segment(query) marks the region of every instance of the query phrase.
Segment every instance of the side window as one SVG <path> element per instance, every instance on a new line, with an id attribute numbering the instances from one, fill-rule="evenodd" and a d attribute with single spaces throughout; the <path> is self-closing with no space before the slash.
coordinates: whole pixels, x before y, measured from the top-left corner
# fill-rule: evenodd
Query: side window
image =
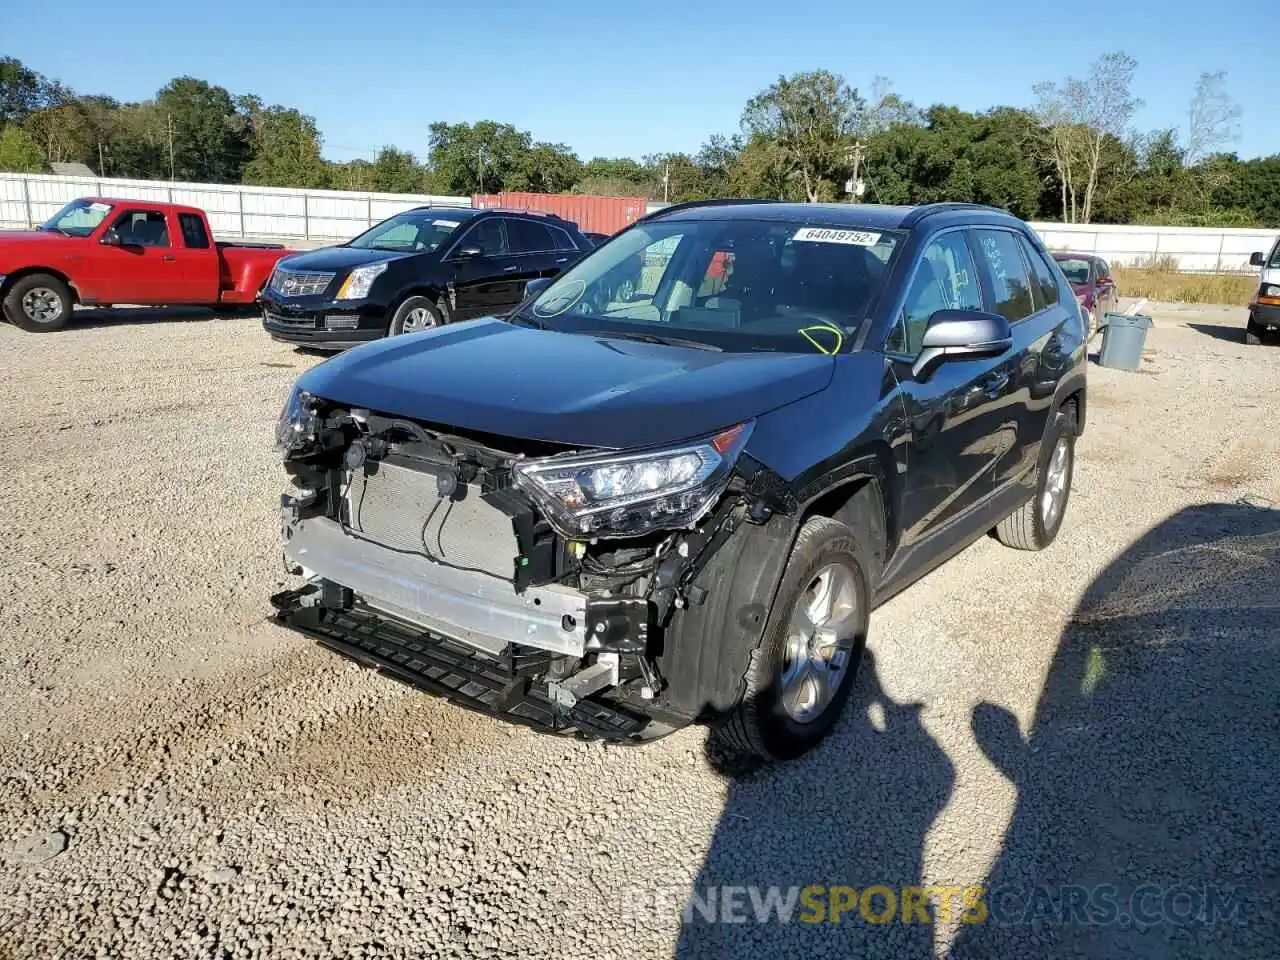
<path id="1" fill-rule="evenodd" d="M 1001 230 L 976 230 L 981 255 L 985 261 L 994 292 L 994 309 L 1012 323 L 1022 320 L 1034 312 L 1030 283 L 1018 245 L 1018 241 L 1013 233 Z"/>
<path id="2" fill-rule="evenodd" d="M 542 224 L 530 220 L 508 219 L 506 225 L 509 246 L 511 252 L 515 254 L 547 252 L 554 249 L 554 244 L 548 228 Z"/>
<path id="3" fill-rule="evenodd" d="M 170 246 L 166 221 L 164 214 L 158 211 L 134 211 L 126 211 L 118 218 L 113 226 L 122 243 L 126 245 L 150 247 L 165 247 Z"/>
<path id="4" fill-rule="evenodd" d="M 461 246 L 479 246 L 485 255 L 490 257 L 504 255 L 507 251 L 506 242 L 500 218 L 493 218 L 482 221 L 474 226 L 460 241 Z"/>
<path id="5" fill-rule="evenodd" d="M 973 260 L 962 232 L 957 231 L 942 235 L 929 243 L 916 267 L 900 319 L 886 343 L 886 350 L 913 356 L 920 352 L 925 331 L 933 314 L 941 309 L 982 309 L 981 295 Z"/>
<path id="6" fill-rule="evenodd" d="M 1059 290 L 1056 274 L 1039 251 L 1024 238 L 1020 238 L 1021 246 L 1034 275 L 1036 299 L 1037 305 L 1041 310 L 1059 303 Z"/>
<path id="7" fill-rule="evenodd" d="M 203 219 L 195 214 L 180 213 L 178 217 L 183 236 L 184 245 L 188 248 L 205 249 L 209 248 L 209 240 Z"/>
<path id="8" fill-rule="evenodd" d="M 576 251 L 578 248 L 568 233 L 564 230 L 550 225 L 549 229 L 555 242 L 554 249 L 561 250 Z"/>

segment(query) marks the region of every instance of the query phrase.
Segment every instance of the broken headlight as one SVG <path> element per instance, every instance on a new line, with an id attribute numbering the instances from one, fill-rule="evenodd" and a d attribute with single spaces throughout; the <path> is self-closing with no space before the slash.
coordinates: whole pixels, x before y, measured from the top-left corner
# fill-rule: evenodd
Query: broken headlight
<path id="1" fill-rule="evenodd" d="M 515 483 L 540 506 L 556 531 L 568 538 L 615 538 L 641 535 L 657 529 L 676 529 L 692 526 L 710 510 L 728 484 L 734 465 L 750 434 L 751 424 L 745 422 L 703 439 L 668 448 L 628 453 L 570 454 L 520 462 L 514 468 Z"/>
<path id="2" fill-rule="evenodd" d="M 317 440 L 319 420 L 315 407 L 315 399 L 311 394 L 294 386 L 282 408 L 275 432 L 276 446 L 287 455 L 306 448 Z"/>

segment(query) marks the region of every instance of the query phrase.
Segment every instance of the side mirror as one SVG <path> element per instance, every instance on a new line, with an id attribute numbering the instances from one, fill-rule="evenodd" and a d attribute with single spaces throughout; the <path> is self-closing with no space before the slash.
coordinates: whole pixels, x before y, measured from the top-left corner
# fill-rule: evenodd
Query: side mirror
<path id="1" fill-rule="evenodd" d="M 938 364 L 948 359 L 999 355 L 1010 349 L 1013 343 L 1009 322 L 1003 316 L 974 310 L 945 310 L 936 311 L 930 318 L 923 340 L 922 349 L 913 366 L 912 373 L 917 380 L 927 379 Z"/>
<path id="2" fill-rule="evenodd" d="M 1251 266 L 1260 267 L 1264 265 L 1264 254 L 1261 252 L 1255 252 L 1251 255 L 1249 263 Z"/>
<path id="3" fill-rule="evenodd" d="M 531 298 L 539 294 L 549 286 L 552 282 L 552 278 L 546 277 L 533 278 L 525 284 L 525 294 L 526 298 Z"/>
<path id="4" fill-rule="evenodd" d="M 104 245 L 113 246 L 123 246 L 122 241 L 118 233 L 115 228 L 109 228 L 103 235 L 100 242 Z"/>
<path id="5" fill-rule="evenodd" d="M 462 259 L 473 259 L 480 258 L 484 256 L 483 248 L 477 245 L 468 245 L 460 248 L 457 252 L 457 256 Z"/>

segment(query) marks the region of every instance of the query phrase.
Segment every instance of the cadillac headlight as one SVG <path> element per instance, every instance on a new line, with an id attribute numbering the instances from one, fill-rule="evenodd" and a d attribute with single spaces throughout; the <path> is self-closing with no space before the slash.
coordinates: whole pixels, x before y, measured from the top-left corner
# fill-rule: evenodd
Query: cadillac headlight
<path id="1" fill-rule="evenodd" d="M 286 455 L 304 449 L 317 440 L 319 422 L 314 397 L 307 392 L 294 387 L 291 391 L 282 408 L 275 432 L 276 446 Z"/>
<path id="2" fill-rule="evenodd" d="M 341 300 L 363 299 L 368 296 L 372 285 L 375 279 L 388 269 L 388 261 L 378 263 L 358 267 L 352 270 L 340 288 L 336 299 Z"/>
<path id="3" fill-rule="evenodd" d="M 661 529 L 690 528 L 711 509 L 728 484 L 734 465 L 750 434 L 751 423 L 743 423 L 706 438 L 671 448 L 636 452 L 555 456 L 518 463 L 514 468 L 515 483 L 536 502 L 558 533 L 569 538 L 614 538 L 635 536 Z"/>

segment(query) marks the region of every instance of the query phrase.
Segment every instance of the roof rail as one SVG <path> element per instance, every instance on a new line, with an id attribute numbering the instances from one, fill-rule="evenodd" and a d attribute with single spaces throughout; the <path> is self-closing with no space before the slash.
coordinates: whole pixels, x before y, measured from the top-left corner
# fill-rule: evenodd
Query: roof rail
<path id="1" fill-rule="evenodd" d="M 1012 216 L 1008 210 L 991 205 L 963 202 L 937 202 L 918 206 L 905 216 L 902 223 L 903 228 L 914 226 L 927 216 L 951 211 L 962 210 L 984 211 L 1000 213 Z"/>
<path id="2" fill-rule="evenodd" d="M 508 207 L 476 207 L 475 209 L 482 212 L 509 214 L 517 214 L 544 217 L 551 219 L 562 220 L 566 219 L 554 212 L 528 208 Z"/>
<path id="3" fill-rule="evenodd" d="M 633 222 L 639 223 L 654 219 L 666 214 L 683 210 L 707 206 L 778 203 L 774 200 L 754 198 L 724 198 L 720 199 L 708 199 L 688 201 L 667 205 L 640 218 Z"/>

